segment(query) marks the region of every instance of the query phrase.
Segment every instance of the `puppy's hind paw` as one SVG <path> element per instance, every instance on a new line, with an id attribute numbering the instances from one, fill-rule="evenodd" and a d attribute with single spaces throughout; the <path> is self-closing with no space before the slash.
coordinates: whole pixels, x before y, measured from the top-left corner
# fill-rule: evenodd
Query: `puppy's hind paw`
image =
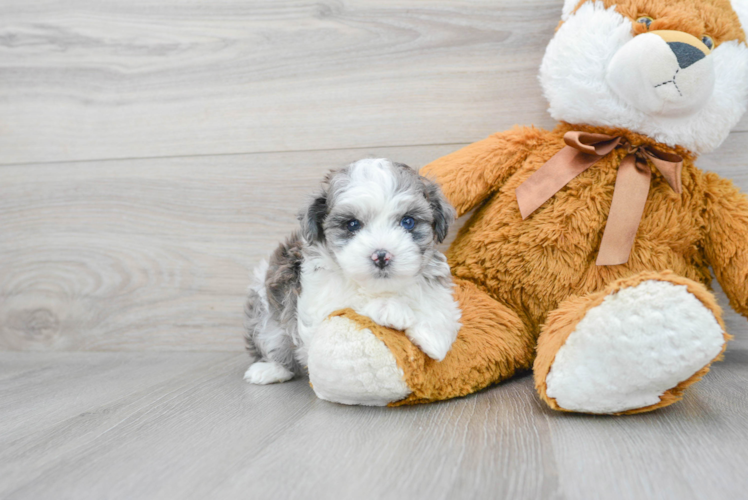
<path id="1" fill-rule="evenodd" d="M 252 384 L 263 385 L 288 381 L 294 377 L 293 373 L 278 363 L 270 361 L 265 362 L 254 362 L 244 374 L 244 380 Z"/>

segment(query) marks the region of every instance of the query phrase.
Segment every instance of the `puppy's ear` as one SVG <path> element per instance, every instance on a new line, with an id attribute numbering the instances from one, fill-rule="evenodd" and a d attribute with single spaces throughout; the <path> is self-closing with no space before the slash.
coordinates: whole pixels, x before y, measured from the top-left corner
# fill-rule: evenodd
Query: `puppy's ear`
<path id="1" fill-rule="evenodd" d="M 449 227 L 455 218 L 456 212 L 443 194 L 438 184 L 430 179 L 423 178 L 425 192 L 425 196 L 429 203 L 432 211 L 434 221 L 433 228 L 437 243 L 442 243 L 447 236 Z"/>
<path id="2" fill-rule="evenodd" d="M 327 214 L 327 193 L 324 189 L 320 194 L 315 197 L 311 203 L 299 216 L 299 220 L 301 224 L 301 235 L 308 244 L 325 241 L 323 224 Z"/>

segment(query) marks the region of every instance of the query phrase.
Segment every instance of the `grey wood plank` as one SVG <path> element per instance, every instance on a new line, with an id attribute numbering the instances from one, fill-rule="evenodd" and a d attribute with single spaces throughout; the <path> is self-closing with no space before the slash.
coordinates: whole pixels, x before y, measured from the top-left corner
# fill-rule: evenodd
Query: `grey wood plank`
<path id="1" fill-rule="evenodd" d="M 626 499 L 654 498 L 679 500 L 720 498 L 731 499 L 745 498 L 748 485 L 745 470 L 748 460 L 745 450 L 748 446 L 747 425 L 748 399 L 743 388 L 748 380 L 748 357 L 745 349 L 728 352 L 725 362 L 715 365 L 712 370 L 681 403 L 659 411 L 628 419 L 611 419 L 582 416 L 561 418 L 547 410 L 547 421 L 551 429 L 554 453 L 560 471 L 559 476 L 563 491 L 571 498 L 597 498 L 596 493 L 608 491 L 617 498 Z"/>
<path id="2" fill-rule="evenodd" d="M 3 453 L 12 452 L 21 429 L 40 432 L 74 417 L 87 417 L 85 411 L 109 405 L 121 398 L 146 395 L 152 396 L 164 373 L 177 377 L 191 370 L 204 368 L 222 361 L 232 355 L 227 353 L 185 353 L 177 358 L 164 353 L 153 353 L 128 357 L 93 357 L 80 353 L 39 353 L 3 352 L 0 370 L 0 410 L 3 416 L 0 434 L 0 458 Z M 61 390 L 77 396 L 74 400 L 51 397 L 48 385 L 56 379 Z M 40 416 L 44 416 L 43 422 L 37 422 L 32 426 L 28 426 L 30 421 Z M 82 401 L 86 408 L 78 406 Z"/>
<path id="3" fill-rule="evenodd" d="M 300 422 L 253 459 L 251 469 L 227 469 L 228 478 L 212 490 L 220 497 L 233 497 L 251 489 L 261 498 L 301 498 L 309 491 L 322 498 L 559 498 L 558 470 L 554 460 L 546 422 L 533 417 L 539 411 L 529 378 L 525 376 L 481 394 L 440 404 L 396 409 L 377 409 L 343 408 L 327 404 L 322 412 L 311 412 Z"/>
<path id="4" fill-rule="evenodd" d="M 39 356 L 59 360 L 60 366 L 47 372 L 46 380 L 34 384 L 34 390 L 22 391 L 28 406 L 43 407 L 32 417 L 27 418 L 25 429 L 14 429 L 3 438 L 13 438 L 0 452 L 0 466 L 4 480 L 0 485 L 0 496 L 7 498 L 17 497 L 40 498 L 57 495 L 63 498 L 146 498 L 163 498 L 159 493 L 165 478 L 169 478 L 174 459 L 184 458 L 180 471 L 167 485 L 174 491 L 210 478 L 200 474 L 203 453 L 190 453 L 196 436 L 202 447 L 207 448 L 221 436 L 213 458 L 219 461 L 222 450 L 234 437 L 221 431 L 233 418 L 232 432 L 244 433 L 241 445 L 261 448 L 263 441 L 303 413 L 315 397 L 302 382 L 284 387 L 290 408 L 277 398 L 266 403 L 262 394 L 271 395 L 268 391 L 256 391 L 243 397 L 246 386 L 240 376 L 247 362 L 245 354 L 181 353 L 176 356 L 153 353 L 104 353 L 86 357 L 88 364 L 121 364 L 127 367 L 115 377 L 102 377 L 100 368 L 93 366 L 85 383 L 68 382 L 65 369 L 72 359 L 87 365 L 80 355 L 69 353 L 2 353 L 0 357 L 24 356 L 32 362 Z M 50 400 L 69 416 L 65 419 L 51 418 L 45 407 Z M 108 399 L 102 399 L 96 390 L 89 390 L 88 383 L 111 391 Z M 166 448 L 159 438 L 170 435 L 171 443 Z M 186 395 L 196 390 L 199 394 L 195 402 Z M 111 465 L 101 468 L 102 460 L 109 460 Z M 224 384 L 229 377 L 240 383 Z M 173 425 L 180 421 L 187 424 L 187 428 Z M 12 409 L 9 405 L 1 410 L 4 414 Z M 147 376 L 138 374 L 144 369 L 149 372 Z M 266 411 L 272 404 L 277 411 Z M 262 432 L 244 432 L 260 428 Z M 216 406 L 216 397 L 223 402 Z M 129 376 L 140 380 L 128 381 Z M 133 446 L 140 449 L 132 454 Z"/>
<path id="5" fill-rule="evenodd" d="M 650 414 L 619 418 L 561 414 L 546 409 L 534 394 L 531 377 L 523 376 L 469 397 L 437 404 L 393 409 L 337 406 L 315 398 L 305 379 L 268 387 L 250 386 L 241 379 L 247 357 L 237 353 L 0 353 L 0 394 L 12 394 L 30 411 L 23 426 L 0 430 L 0 497 L 12 499 L 85 498 L 414 498 L 566 498 L 570 499 L 691 498 L 740 499 L 746 490 L 748 402 L 743 388 L 748 381 L 747 349 L 733 349 L 679 404 Z M 25 387 L 2 377 L 8 365 L 26 364 L 35 374 Z M 68 380 L 65 375 L 73 365 L 89 372 Z M 0 404 L 0 418 L 3 422 L 15 404 Z"/>
<path id="6" fill-rule="evenodd" d="M 560 18 L 561 0 L 495 1 L 491 0 L 387 1 L 218 0 L 207 4 L 196 0 L 165 0 L 156 5 L 146 0 L 75 0 L 64 2 L 34 2 L 7 0 L 0 5 L 0 145 L 2 163 L 121 158 L 469 142 L 516 123 L 550 124 L 536 76 L 543 50 Z"/>
<path id="7" fill-rule="evenodd" d="M 0 349 L 75 350 L 203 349 L 242 350 L 241 321 L 244 295 L 252 268 L 297 226 L 296 215 L 328 170 L 369 155 L 391 157 L 418 167 L 458 146 L 405 147 L 304 153 L 241 155 L 0 167 Z"/>
<path id="8" fill-rule="evenodd" d="M 462 146 L 444 145 L 286 153 L 2 166 L 0 174 L 0 349 L 27 350 L 241 350 L 242 301 L 251 269 L 296 227 L 295 215 L 327 170 L 365 156 L 386 156 L 419 167 Z M 733 178 L 744 191 L 748 190 L 748 151 L 744 146 L 745 133 L 733 133 L 719 151 L 702 157 L 701 166 Z"/>

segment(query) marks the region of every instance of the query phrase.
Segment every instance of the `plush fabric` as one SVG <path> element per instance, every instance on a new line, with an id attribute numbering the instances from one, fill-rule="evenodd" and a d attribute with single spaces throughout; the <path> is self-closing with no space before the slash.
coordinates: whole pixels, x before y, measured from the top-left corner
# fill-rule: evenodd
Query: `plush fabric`
<path id="1" fill-rule="evenodd" d="M 439 363 L 425 355 L 400 332 L 382 327 L 350 310 L 337 313 L 357 322 L 361 328 L 368 329 L 389 348 L 405 375 L 405 381 L 413 392 L 406 398 L 392 404 L 396 405 L 420 403 L 465 395 L 481 389 L 497 381 L 505 379 L 519 371 L 530 369 L 534 355 L 534 339 L 523 322 L 517 314 L 493 299 L 472 283 L 457 279 L 455 297 L 461 305 L 463 326 L 447 357 Z"/>
<path id="2" fill-rule="evenodd" d="M 562 122 L 553 132 L 524 127 L 497 134 L 429 164 L 423 171 L 439 180 L 446 195 L 462 214 L 480 205 L 457 237 L 448 254 L 454 276 L 473 283 L 494 300 L 509 307 L 525 323 L 527 339 L 537 340 L 542 324 L 546 324 L 538 351 L 541 357 L 534 364 L 539 393 L 554 409 L 562 409 L 545 395 L 544 381 L 556 352 L 589 308 L 600 303 L 606 296 L 631 283 L 666 276 L 672 283 L 687 284 L 690 291 L 712 311 L 721 326 L 721 313 L 707 287 L 711 280 L 710 263 L 738 311 L 746 315 L 745 302 L 748 298 L 748 200 L 732 183 L 694 167 L 694 155 L 685 149 L 667 147 L 637 133 L 605 127 L 573 126 Z M 515 188 L 564 146 L 563 134 L 571 129 L 623 136 L 634 145 L 645 144 L 683 156 L 683 195 L 678 197 L 654 167 L 649 197 L 628 264 L 617 266 L 596 266 L 595 258 L 612 198 L 616 169 L 625 151 L 614 151 L 568 184 L 524 222 L 516 207 Z M 662 395 L 661 402 L 647 407 L 653 409 L 677 401 L 685 389 L 709 370 L 707 365 Z M 466 315 L 462 334 L 470 335 L 470 315 Z M 502 380 L 514 373 L 507 369 L 488 383 Z M 463 298 L 460 306 L 469 307 Z"/>
<path id="3" fill-rule="evenodd" d="M 748 106 L 748 49 L 741 22 L 747 0 L 610 0 L 596 2 L 571 0 L 564 6 L 561 24 L 549 46 L 539 75 L 553 116 L 561 121 L 553 131 L 524 126 L 498 133 L 437 160 L 422 169 L 422 173 L 435 179 L 460 215 L 474 210 L 447 253 L 456 285 L 454 294 L 462 310 L 462 329 L 445 359 L 439 363 L 422 354 L 402 333 L 381 327 L 351 311 L 338 312 L 367 335 L 373 335 L 389 350 L 411 393 L 390 405 L 421 403 L 467 395 L 532 367 L 539 397 L 555 410 L 618 414 L 648 411 L 674 403 L 721 356 L 729 339 L 719 308 L 710 290 L 711 267 L 735 310 L 748 318 L 748 199 L 731 182 L 696 168 L 696 154 L 718 147 Z M 628 149 L 619 146 L 571 181 L 523 221 L 514 190 L 564 147 L 563 135 L 572 130 L 623 137 L 633 148 L 641 145 L 683 157 L 682 193 L 676 193 L 651 163 L 652 178 L 644 210 L 627 263 L 601 267 L 595 264 L 611 205 L 619 166 Z M 690 68 L 702 63 L 659 50 L 648 53 L 645 44 L 630 41 L 651 30 L 677 30 L 683 34 L 660 36 L 659 49 L 675 38 L 713 59 L 714 81 L 708 71 L 692 72 L 688 85 L 713 85 L 711 97 L 684 92 L 651 94 L 652 109 L 605 82 L 612 59 L 623 47 L 639 47 L 641 57 L 666 57 L 665 63 Z M 633 50 L 613 72 L 618 76 L 637 69 Z M 625 84 L 656 85 L 650 74 L 642 73 Z M 678 98 L 693 99 L 692 103 L 668 103 Z M 637 21 L 642 15 L 652 19 L 649 25 Z M 706 41 L 714 46 L 707 54 Z"/>
<path id="4" fill-rule="evenodd" d="M 648 136 L 663 144 L 684 147 L 698 154 L 710 152 L 720 145 L 745 112 L 748 101 L 748 48 L 745 44 L 745 35 L 734 12 L 727 1 L 671 0 L 631 0 L 620 4 L 610 1 L 582 2 L 560 26 L 547 48 L 541 65 L 539 78 L 553 118 L 572 123 L 625 128 Z M 716 44 L 708 57 L 679 73 L 674 57 L 667 58 L 668 51 L 637 52 L 630 55 L 626 71 L 620 71 L 621 58 L 638 43 L 638 35 L 662 30 L 676 30 L 701 40 L 704 35 L 710 35 Z M 684 93 L 693 93 L 712 79 L 713 90 L 705 105 L 689 114 L 683 114 L 684 105 L 696 103 L 689 99 L 680 103 L 674 102 L 677 92 L 658 96 L 651 93 L 654 89 L 645 85 L 647 77 L 654 78 L 652 67 L 667 70 L 661 81 L 651 81 L 652 85 L 674 79 L 679 82 L 690 80 L 691 85 L 679 86 Z M 636 21 L 641 15 L 654 18 L 649 27 Z M 647 95 L 648 109 L 642 109 L 640 99 L 630 99 Z M 700 71 L 702 64 L 711 64 L 714 73 Z M 672 91 L 675 85 L 671 84 L 657 88 Z M 699 75 L 708 81 L 694 85 Z M 633 86 L 620 94 L 621 87 Z M 620 81 L 626 74 L 628 81 Z"/>
<path id="5" fill-rule="evenodd" d="M 601 305 L 608 298 L 625 289 L 631 289 L 645 282 L 662 282 L 683 287 L 708 310 L 713 313 L 717 335 L 725 340 L 716 355 L 707 360 L 718 359 L 724 351 L 726 341 L 731 338 L 726 332 L 720 308 L 713 296 L 703 285 L 668 271 L 662 272 L 648 271 L 611 282 L 604 290 L 584 296 L 574 296 L 566 300 L 549 315 L 538 342 L 537 355 L 534 364 L 534 375 L 537 389 L 541 398 L 553 409 L 566 410 L 547 394 L 547 377 L 557 354 L 590 310 Z M 709 369 L 709 363 L 705 363 L 688 376 L 663 392 L 658 401 L 650 405 L 619 412 L 620 413 L 640 413 L 668 405 L 682 398 L 685 389 L 700 379 Z M 646 347 L 671 348 L 673 338 L 666 342 L 657 340 L 659 345 Z M 684 325 L 677 325 L 674 332 L 678 331 Z M 686 319 L 683 314 L 679 311 L 681 319 Z M 678 340 L 677 333 L 673 340 Z"/>
<path id="6" fill-rule="evenodd" d="M 545 321 L 546 315 L 571 294 L 584 295 L 601 289 L 614 280 L 644 271 L 670 269 L 682 276 L 706 284 L 712 280 L 703 251 L 706 236 L 703 230 L 707 183 L 702 172 L 693 165 L 693 157 L 688 151 L 655 144 L 652 140 L 625 130 L 561 124 L 552 132 L 535 129 L 518 129 L 495 135 L 426 166 L 423 171 L 439 180 L 447 197 L 457 203 L 459 212 L 473 208 L 479 202 L 484 202 L 464 226 L 447 254 L 454 276 L 478 283 L 492 296 L 520 312 L 535 330 Z M 595 261 L 610 207 L 618 165 L 626 152 L 618 148 L 574 179 L 526 220 L 522 220 L 516 205 L 515 189 L 537 169 L 564 146 L 563 134 L 571 129 L 625 136 L 633 145 L 650 144 L 664 151 L 677 153 L 684 158 L 682 177 L 684 195 L 678 196 L 654 167 L 648 200 L 628 263 L 620 266 L 597 266 Z M 512 148 L 519 156 L 510 163 L 495 163 L 487 158 L 485 147 L 503 148 L 520 137 L 524 140 L 524 146 Z M 496 171 L 506 178 L 481 186 L 475 182 L 475 170 L 463 167 L 464 163 L 480 161 L 487 161 L 485 180 Z"/>

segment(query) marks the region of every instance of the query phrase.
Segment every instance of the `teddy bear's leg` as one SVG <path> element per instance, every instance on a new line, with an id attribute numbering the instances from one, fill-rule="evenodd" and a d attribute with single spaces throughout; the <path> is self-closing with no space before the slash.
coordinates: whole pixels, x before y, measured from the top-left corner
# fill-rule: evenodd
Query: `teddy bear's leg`
<path id="1" fill-rule="evenodd" d="M 447 399 L 468 394 L 511 376 L 518 370 L 530 368 L 534 354 L 534 338 L 516 313 L 492 298 L 472 283 L 455 279 L 455 296 L 462 310 L 462 327 L 455 342 L 443 361 L 438 362 L 425 355 L 401 332 L 377 325 L 368 318 L 349 310 L 337 312 L 325 321 L 312 340 L 308 354 L 308 368 L 312 387 L 319 398 L 346 404 L 389 405 L 412 404 Z"/>
<path id="2" fill-rule="evenodd" d="M 535 385 L 541 397 L 554 409 L 590 413 L 638 413 L 666 406 L 680 400 L 686 387 L 699 380 L 724 350 L 729 337 L 725 332 L 720 309 L 711 293 L 701 284 L 668 272 L 646 272 L 611 283 L 602 291 L 566 300 L 554 311 L 550 313 L 539 337 L 537 356 L 534 365 Z"/>

